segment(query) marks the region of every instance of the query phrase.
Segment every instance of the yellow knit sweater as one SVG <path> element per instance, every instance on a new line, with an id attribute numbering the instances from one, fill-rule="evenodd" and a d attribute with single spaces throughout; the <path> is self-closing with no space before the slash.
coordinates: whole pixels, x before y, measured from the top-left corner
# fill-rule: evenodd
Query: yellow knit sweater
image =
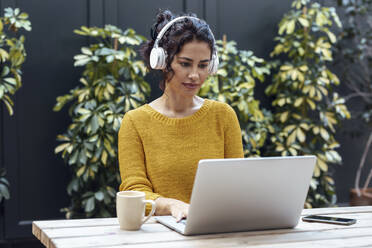
<path id="1" fill-rule="evenodd" d="M 146 192 L 146 199 L 154 200 L 159 197 L 174 198 L 189 203 L 197 166 L 200 159 L 230 158 L 243 157 L 241 131 L 237 117 L 233 109 L 226 104 L 211 100 L 205 99 L 201 108 L 191 116 L 180 118 L 169 118 L 156 111 L 147 104 L 126 113 L 122 121 L 118 139 L 118 147 L 120 171 L 122 182 L 120 186 L 120 191 L 127 190 L 134 190 Z"/>

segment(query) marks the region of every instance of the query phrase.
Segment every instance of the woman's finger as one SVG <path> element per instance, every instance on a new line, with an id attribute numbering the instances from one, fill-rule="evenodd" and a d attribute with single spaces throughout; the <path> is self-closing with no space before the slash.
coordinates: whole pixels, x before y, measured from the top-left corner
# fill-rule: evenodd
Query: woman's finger
<path id="1" fill-rule="evenodd" d="M 183 214 L 184 213 L 180 212 L 177 214 L 176 221 L 176 222 L 180 222 L 183 218 Z"/>

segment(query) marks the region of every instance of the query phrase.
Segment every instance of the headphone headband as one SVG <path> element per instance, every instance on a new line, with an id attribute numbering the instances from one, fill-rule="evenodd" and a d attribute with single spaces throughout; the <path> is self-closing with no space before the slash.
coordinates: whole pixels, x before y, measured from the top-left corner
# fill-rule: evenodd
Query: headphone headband
<path id="1" fill-rule="evenodd" d="M 155 39 L 154 47 L 157 48 L 158 46 L 159 41 L 160 41 L 164 34 L 169 28 L 172 25 L 176 22 L 180 20 L 189 18 L 192 19 L 200 21 L 200 19 L 196 17 L 190 16 L 179 16 L 181 17 L 177 17 L 166 24 L 161 30 L 157 36 L 156 41 Z M 208 28 L 212 36 L 214 45 L 215 45 L 215 39 L 213 33 L 210 29 L 208 26 Z"/>

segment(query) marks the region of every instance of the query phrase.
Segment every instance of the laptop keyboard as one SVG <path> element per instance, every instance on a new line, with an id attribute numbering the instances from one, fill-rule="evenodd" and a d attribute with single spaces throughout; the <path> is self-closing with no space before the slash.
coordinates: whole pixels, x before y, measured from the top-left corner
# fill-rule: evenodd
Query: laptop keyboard
<path id="1" fill-rule="evenodd" d="M 184 224 L 182 225 L 186 225 L 186 221 L 188 221 L 186 219 L 182 219 L 179 223 Z"/>

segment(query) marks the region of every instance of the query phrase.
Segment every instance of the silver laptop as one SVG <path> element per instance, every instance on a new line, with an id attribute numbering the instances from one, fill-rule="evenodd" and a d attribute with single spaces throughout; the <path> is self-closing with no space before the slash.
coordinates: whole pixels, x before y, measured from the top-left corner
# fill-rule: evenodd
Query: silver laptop
<path id="1" fill-rule="evenodd" d="M 156 216 L 157 221 L 184 235 L 189 235 L 268 229 L 291 228 L 296 226 L 303 208 L 316 160 L 316 156 L 294 156 L 292 157 L 277 157 L 230 159 L 212 159 L 200 160 L 194 182 L 187 220 L 177 223 L 172 216 Z"/>

